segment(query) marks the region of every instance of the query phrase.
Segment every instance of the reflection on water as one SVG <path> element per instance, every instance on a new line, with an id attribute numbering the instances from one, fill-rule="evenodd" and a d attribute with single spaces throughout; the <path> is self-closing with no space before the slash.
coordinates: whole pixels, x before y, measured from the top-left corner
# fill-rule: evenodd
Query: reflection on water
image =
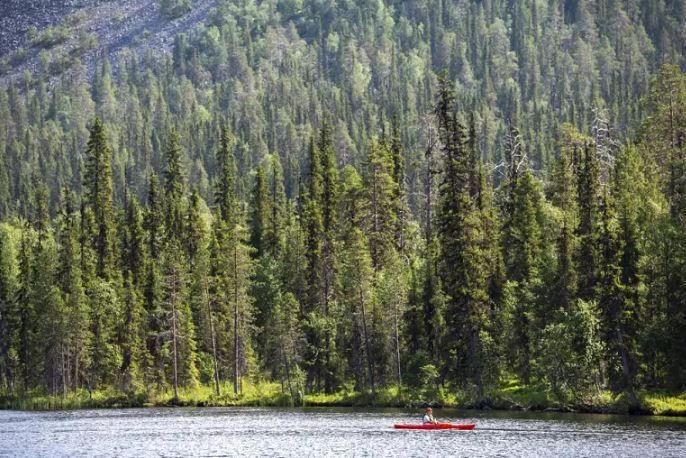
<path id="1" fill-rule="evenodd" d="M 234 409 L 228 408 L 162 409 L 161 408 L 56 412 L 0 412 L 0 455 L 7 456 L 320 456 L 556 456 L 686 456 L 686 419 L 538 413 L 435 411 L 441 420 L 477 422 L 475 431 L 399 431 L 392 428 L 393 423 L 419 421 L 420 414 L 400 410 L 306 409 Z"/>

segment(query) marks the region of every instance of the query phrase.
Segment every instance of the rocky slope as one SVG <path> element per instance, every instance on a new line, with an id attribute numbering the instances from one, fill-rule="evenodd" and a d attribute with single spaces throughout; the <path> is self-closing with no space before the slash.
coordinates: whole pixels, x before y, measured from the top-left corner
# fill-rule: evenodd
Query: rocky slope
<path id="1" fill-rule="evenodd" d="M 63 1 L 43 0 L 27 3 L 20 0 L 6 0 L 0 4 L 0 82 L 17 79 L 27 70 L 32 73 L 45 72 L 56 75 L 73 65 L 75 59 L 80 58 L 91 71 L 96 57 L 107 51 L 112 61 L 116 63 L 116 55 L 126 48 L 141 52 L 146 49 L 151 49 L 155 52 L 167 52 L 171 47 L 174 35 L 192 28 L 205 20 L 216 0 L 196 0 L 190 13 L 172 21 L 162 17 L 157 0 L 79 0 Z M 58 37 L 51 40 L 44 38 L 52 32 Z"/>

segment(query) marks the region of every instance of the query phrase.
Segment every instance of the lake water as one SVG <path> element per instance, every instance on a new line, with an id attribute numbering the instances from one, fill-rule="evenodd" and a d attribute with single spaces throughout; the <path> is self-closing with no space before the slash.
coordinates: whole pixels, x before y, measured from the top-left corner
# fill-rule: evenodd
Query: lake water
<path id="1" fill-rule="evenodd" d="M 148 409 L 88 410 L 62 412 L 30 412 L 0 411 L 0 456 L 132 456 L 394 456 L 555 456 L 633 456 L 637 457 L 686 456 L 686 419 L 592 415 L 457 411 L 435 411 L 438 419 L 478 423 L 475 431 L 402 431 L 391 428 L 395 422 L 419 422 L 420 415 L 401 410 L 306 409 L 232 408 L 152 408 Z"/>

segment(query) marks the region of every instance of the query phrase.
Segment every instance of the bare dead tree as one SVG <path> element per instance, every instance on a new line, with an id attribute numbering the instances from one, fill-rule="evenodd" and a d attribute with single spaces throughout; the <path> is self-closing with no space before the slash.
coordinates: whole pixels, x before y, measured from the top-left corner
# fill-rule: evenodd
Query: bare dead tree
<path id="1" fill-rule="evenodd" d="M 600 177 L 601 185 L 604 186 L 609 182 L 611 172 L 614 166 L 616 154 L 621 144 L 613 137 L 607 109 L 595 106 L 593 109 L 594 118 L 591 127 L 591 135 L 595 145 L 597 158 L 600 165 Z"/>

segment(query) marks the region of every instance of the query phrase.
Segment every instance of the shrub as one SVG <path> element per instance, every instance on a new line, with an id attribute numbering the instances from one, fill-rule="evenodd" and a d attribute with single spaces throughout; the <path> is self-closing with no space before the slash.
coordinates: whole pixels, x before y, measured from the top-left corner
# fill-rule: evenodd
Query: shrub
<path id="1" fill-rule="evenodd" d="M 41 33 L 32 41 L 32 45 L 45 48 L 48 48 L 64 42 L 69 38 L 69 29 L 66 27 L 49 27 Z"/>
<path id="2" fill-rule="evenodd" d="M 171 19 L 175 19 L 185 14 L 191 10 L 191 8 L 189 0 L 160 0 L 160 8 L 161 12 L 166 18 Z"/>

